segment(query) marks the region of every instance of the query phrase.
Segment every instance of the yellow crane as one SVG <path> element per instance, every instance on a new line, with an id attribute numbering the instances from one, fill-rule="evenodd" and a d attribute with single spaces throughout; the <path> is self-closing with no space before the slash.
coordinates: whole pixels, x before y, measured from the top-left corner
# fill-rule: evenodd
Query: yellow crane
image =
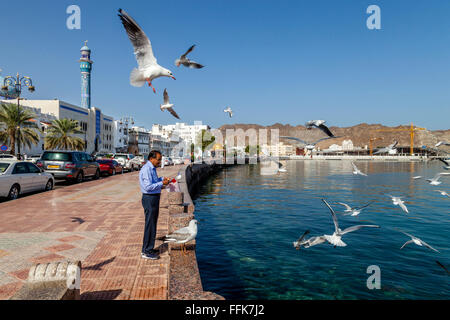
<path id="1" fill-rule="evenodd" d="M 413 123 L 411 123 L 411 128 L 407 129 L 382 129 L 374 130 L 378 132 L 383 131 L 409 131 L 411 139 L 410 152 L 412 156 L 414 153 L 414 139 L 416 130 L 427 130 L 424 128 L 414 127 Z"/>
<path id="2" fill-rule="evenodd" d="M 377 140 L 383 140 L 383 138 L 372 138 L 369 140 L 370 156 L 373 156 L 373 142 Z"/>

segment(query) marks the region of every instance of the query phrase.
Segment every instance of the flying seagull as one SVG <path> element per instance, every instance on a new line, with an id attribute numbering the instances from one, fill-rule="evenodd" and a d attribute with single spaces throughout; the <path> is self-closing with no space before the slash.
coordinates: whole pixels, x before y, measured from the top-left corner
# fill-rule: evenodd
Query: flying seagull
<path id="1" fill-rule="evenodd" d="M 450 146 L 450 143 L 445 141 L 439 141 L 435 146 L 436 148 L 442 145 Z"/>
<path id="2" fill-rule="evenodd" d="M 165 89 L 164 92 L 164 104 L 160 105 L 160 107 L 161 111 L 168 110 L 175 118 L 180 119 L 180 118 L 174 110 L 173 107 L 175 105 L 171 104 L 170 105 L 169 97 L 167 91 L 167 89 Z"/>
<path id="3" fill-rule="evenodd" d="M 311 143 L 295 137 L 283 136 L 282 136 L 279 138 L 294 140 L 305 146 L 306 149 L 311 151 L 314 150 L 316 146 L 319 142 L 333 138 L 337 138 L 335 137 L 328 137 L 320 139 L 315 142 Z"/>
<path id="4" fill-rule="evenodd" d="M 399 249 L 403 249 L 405 246 L 413 243 L 419 246 L 424 246 L 436 252 L 440 253 L 440 252 L 432 247 L 422 240 L 414 236 L 399 230 L 402 233 L 412 238 L 408 241 Z"/>
<path id="5" fill-rule="evenodd" d="M 387 153 L 392 154 L 397 154 L 397 149 L 395 148 L 398 144 L 398 141 L 393 141 L 395 142 L 387 147 L 383 148 L 382 148 L 373 153 L 374 155 L 377 154 Z"/>
<path id="6" fill-rule="evenodd" d="M 445 166 L 443 168 L 446 170 L 450 170 L 450 166 L 449 162 L 441 158 L 437 158 L 438 160 L 445 164 Z"/>
<path id="7" fill-rule="evenodd" d="M 359 207 L 353 207 L 353 208 L 346 204 L 341 202 L 338 202 L 338 203 L 346 208 L 345 212 L 347 212 L 352 216 L 356 216 L 360 214 L 362 210 L 363 209 L 369 206 L 372 202 L 369 203 L 363 206 Z"/>
<path id="8" fill-rule="evenodd" d="M 130 16 L 123 10 L 119 8 L 119 16 L 131 42 L 134 48 L 134 52 L 139 67 L 133 69 L 130 76 L 130 85 L 137 87 L 142 87 L 147 82 L 149 86 L 153 88 L 154 94 L 156 91 L 152 84 L 152 81 L 157 78 L 162 76 L 169 77 L 176 80 L 171 71 L 157 64 L 157 60 L 154 56 L 151 43 L 149 39 L 141 28 L 131 16 Z"/>
<path id="9" fill-rule="evenodd" d="M 430 184 L 431 185 L 438 185 L 442 183 L 443 182 L 439 181 L 440 177 L 443 175 L 450 175 L 450 173 L 446 173 L 442 172 L 443 173 L 439 173 L 435 175 L 436 176 L 431 179 L 426 179 Z"/>
<path id="10" fill-rule="evenodd" d="M 412 178 L 415 180 L 417 180 L 422 178 L 422 176 L 416 176 Z"/>
<path id="11" fill-rule="evenodd" d="M 183 246 L 183 251 L 184 253 L 186 243 L 195 239 L 197 234 L 197 227 L 198 221 L 194 219 L 189 222 L 189 223 L 188 227 L 185 227 L 177 230 L 170 234 L 158 239 L 164 241 L 164 243 L 169 243 L 182 244 Z"/>
<path id="12" fill-rule="evenodd" d="M 229 117 L 232 118 L 233 116 L 233 112 L 231 108 L 229 107 L 225 109 L 224 108 L 224 112 L 229 114 Z"/>
<path id="13" fill-rule="evenodd" d="M 436 190 L 434 191 L 438 192 L 443 196 L 445 196 L 450 197 L 448 193 L 446 191 Z"/>
<path id="14" fill-rule="evenodd" d="M 398 205 L 404 212 L 409 213 L 409 212 L 406 206 L 404 201 L 399 197 L 395 197 L 391 195 L 387 195 L 392 199 L 394 205 Z"/>
<path id="15" fill-rule="evenodd" d="M 327 126 L 325 126 L 326 121 L 322 120 L 310 120 L 312 121 L 308 121 L 305 126 L 306 126 L 307 129 L 311 129 L 313 127 L 319 128 L 321 130 L 330 137 L 332 138 L 336 137 L 334 135 Z"/>
<path id="16" fill-rule="evenodd" d="M 336 247 L 337 246 L 343 247 L 348 246 L 341 239 L 345 234 L 356 231 L 362 228 L 367 227 L 376 228 L 380 228 L 379 226 L 375 225 L 359 225 L 350 227 L 342 231 L 339 227 L 337 217 L 334 211 L 328 203 L 323 199 L 321 200 L 326 204 L 330 211 L 332 216 L 335 228 L 333 235 L 324 235 L 325 239 L 330 243 Z"/>
<path id="17" fill-rule="evenodd" d="M 325 236 L 313 237 L 310 238 L 306 240 L 303 240 L 310 232 L 308 229 L 297 241 L 293 242 L 294 248 L 298 250 L 303 246 L 304 248 L 308 248 L 326 242 Z"/>
<path id="18" fill-rule="evenodd" d="M 357 174 L 361 175 L 366 176 L 368 175 L 360 171 L 360 168 L 359 170 L 354 162 L 351 163 L 353 167 L 353 174 L 355 175 L 359 175 Z"/>
<path id="19" fill-rule="evenodd" d="M 187 51 L 187 52 L 183 54 L 180 58 L 175 61 L 175 64 L 178 68 L 181 64 L 184 65 L 186 67 L 190 68 L 199 69 L 204 67 L 204 66 L 198 63 L 187 58 L 185 57 L 191 52 L 192 52 L 195 47 L 195 45 L 192 45 Z"/>

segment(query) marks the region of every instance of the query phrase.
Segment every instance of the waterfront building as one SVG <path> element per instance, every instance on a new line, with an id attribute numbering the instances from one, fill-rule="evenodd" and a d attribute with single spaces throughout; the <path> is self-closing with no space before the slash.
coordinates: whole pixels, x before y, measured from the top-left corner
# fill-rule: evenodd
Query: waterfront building
<path id="1" fill-rule="evenodd" d="M 279 157 L 281 157 L 295 155 L 297 151 L 295 146 L 291 145 L 285 144 L 282 142 L 277 143 L 279 144 L 271 145 L 265 144 L 261 146 L 262 153 L 266 153 L 272 156 Z"/>
<path id="2" fill-rule="evenodd" d="M 141 154 L 146 158 L 150 152 L 150 131 L 142 127 L 135 126 L 130 129 L 129 134 L 129 152 L 136 155 Z"/>
<path id="3" fill-rule="evenodd" d="M 129 139 L 129 132 L 128 125 L 119 120 L 115 120 L 114 122 L 113 120 L 113 130 L 114 144 L 113 142 L 114 148 L 114 152 L 119 153 L 127 153 L 128 151 Z"/>

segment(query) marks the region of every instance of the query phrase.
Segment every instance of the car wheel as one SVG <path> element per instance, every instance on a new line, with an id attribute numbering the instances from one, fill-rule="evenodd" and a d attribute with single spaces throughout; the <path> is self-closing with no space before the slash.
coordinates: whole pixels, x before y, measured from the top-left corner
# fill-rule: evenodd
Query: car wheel
<path id="1" fill-rule="evenodd" d="M 76 178 L 76 182 L 79 183 L 83 182 L 84 178 L 84 174 L 81 172 L 79 172 Z"/>
<path id="2" fill-rule="evenodd" d="M 11 200 L 15 200 L 19 197 L 20 191 L 20 186 L 16 184 L 12 186 L 10 191 L 8 195 L 8 199 Z"/>
<path id="3" fill-rule="evenodd" d="M 47 185 L 46 183 L 45 191 L 51 191 L 53 188 L 53 182 L 52 180 L 48 180 Z"/>
<path id="4" fill-rule="evenodd" d="M 93 178 L 94 180 L 98 180 L 100 177 L 100 172 L 101 171 L 97 170 L 95 176 Z"/>

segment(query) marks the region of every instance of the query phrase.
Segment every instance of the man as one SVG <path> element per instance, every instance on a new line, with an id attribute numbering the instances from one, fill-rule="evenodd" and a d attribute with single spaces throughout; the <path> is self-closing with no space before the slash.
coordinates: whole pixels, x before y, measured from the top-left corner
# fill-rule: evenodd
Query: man
<path id="1" fill-rule="evenodd" d="M 159 151 L 154 150 L 150 152 L 147 163 L 142 168 L 139 175 L 140 187 L 143 194 L 142 203 L 145 213 L 145 226 L 142 251 L 141 257 L 145 259 L 155 260 L 159 259 L 159 254 L 154 248 L 156 233 L 157 223 L 159 212 L 160 197 L 162 188 L 169 184 L 169 179 L 164 177 L 158 178 L 156 168 L 160 166 L 162 157 Z"/>

